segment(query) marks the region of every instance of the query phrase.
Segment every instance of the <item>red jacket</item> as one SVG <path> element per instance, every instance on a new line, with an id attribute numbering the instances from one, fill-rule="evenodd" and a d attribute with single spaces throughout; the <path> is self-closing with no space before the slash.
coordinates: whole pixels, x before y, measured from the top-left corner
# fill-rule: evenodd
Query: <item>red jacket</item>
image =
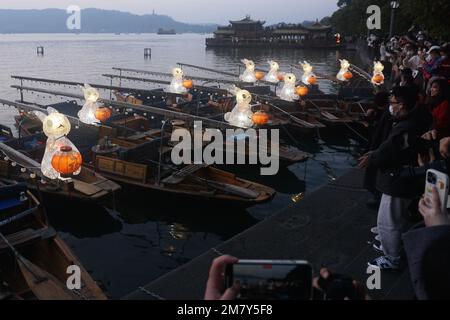
<path id="1" fill-rule="evenodd" d="M 444 101 L 434 108 L 431 111 L 434 121 L 434 128 L 439 132 L 437 133 L 441 136 L 449 136 L 450 134 L 450 105 L 448 100 L 444 100 Z"/>

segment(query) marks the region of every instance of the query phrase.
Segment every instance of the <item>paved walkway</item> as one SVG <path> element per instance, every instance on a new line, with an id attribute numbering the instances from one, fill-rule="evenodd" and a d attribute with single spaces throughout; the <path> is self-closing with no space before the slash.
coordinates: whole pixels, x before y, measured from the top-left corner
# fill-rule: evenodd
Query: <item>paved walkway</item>
<path id="1" fill-rule="evenodd" d="M 310 261 L 316 271 L 325 266 L 334 271 L 350 275 L 364 282 L 367 278 L 366 270 L 368 261 L 376 257 L 377 253 L 372 249 L 370 229 L 376 224 L 376 212 L 366 208 L 365 203 L 368 199 L 366 191 L 361 188 L 362 171 L 355 169 L 337 180 L 322 187 L 299 202 L 263 221 L 219 246 L 217 251 L 245 259 L 301 259 Z M 125 297 L 125 299 L 152 299 L 156 296 L 166 299 L 202 299 L 209 268 L 213 259 L 218 256 L 216 250 L 210 250 L 186 264 L 145 286 L 143 290 L 138 290 Z M 373 299 L 410 299 L 414 297 L 407 270 L 400 273 L 382 273 L 382 290 L 369 292 Z"/>

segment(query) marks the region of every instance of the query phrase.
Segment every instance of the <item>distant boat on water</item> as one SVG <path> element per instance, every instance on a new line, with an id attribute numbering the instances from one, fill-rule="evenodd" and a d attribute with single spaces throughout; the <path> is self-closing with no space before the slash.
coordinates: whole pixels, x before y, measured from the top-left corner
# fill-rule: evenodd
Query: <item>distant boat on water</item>
<path id="1" fill-rule="evenodd" d="M 173 29 L 167 29 L 159 28 L 157 34 L 160 35 L 176 35 L 176 31 Z"/>

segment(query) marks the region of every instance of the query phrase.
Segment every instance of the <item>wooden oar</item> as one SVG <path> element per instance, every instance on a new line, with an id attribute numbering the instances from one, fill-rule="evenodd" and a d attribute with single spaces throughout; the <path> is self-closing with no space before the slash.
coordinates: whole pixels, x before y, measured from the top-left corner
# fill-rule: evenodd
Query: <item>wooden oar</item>
<path id="1" fill-rule="evenodd" d="M 15 255 L 20 269 L 24 278 L 33 294 L 40 300 L 76 300 L 79 298 L 67 289 L 57 278 L 34 264 L 21 255 L 12 245 L 4 235 L 0 232 L 0 238 L 5 242 Z"/>
<path id="2" fill-rule="evenodd" d="M 224 75 L 237 78 L 240 76 L 232 73 L 231 73 L 214 69 L 208 68 L 201 66 L 179 62 L 177 64 L 181 67 L 188 67 L 200 70 L 218 74 Z"/>

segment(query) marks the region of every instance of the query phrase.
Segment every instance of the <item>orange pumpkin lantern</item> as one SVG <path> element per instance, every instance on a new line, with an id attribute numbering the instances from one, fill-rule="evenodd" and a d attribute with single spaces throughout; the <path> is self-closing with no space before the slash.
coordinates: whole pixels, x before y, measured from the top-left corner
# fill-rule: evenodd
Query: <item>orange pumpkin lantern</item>
<path id="1" fill-rule="evenodd" d="M 258 111 L 252 115 L 252 121 L 257 125 L 262 125 L 267 124 L 269 120 L 269 116 L 266 112 L 262 111 Z"/>
<path id="2" fill-rule="evenodd" d="M 82 157 L 80 153 L 74 150 L 69 146 L 62 146 L 58 152 L 53 155 L 51 163 L 53 168 L 59 173 L 64 176 L 69 176 L 76 172 L 81 168 L 82 162 Z"/>
<path id="3" fill-rule="evenodd" d="M 101 107 L 96 110 L 95 115 L 96 119 L 102 122 L 103 122 L 110 118 L 112 114 L 111 110 L 109 108 L 105 107 Z"/>
<path id="4" fill-rule="evenodd" d="M 277 77 L 279 81 L 284 81 L 284 74 L 282 73 L 278 73 Z"/>
<path id="5" fill-rule="evenodd" d="M 309 91 L 309 89 L 305 86 L 298 86 L 300 87 L 296 87 L 296 93 L 297 95 L 302 97 L 307 95 Z"/>
<path id="6" fill-rule="evenodd" d="M 314 85 L 317 83 L 317 79 L 316 76 L 312 75 L 310 76 L 309 76 L 308 80 L 307 80 L 310 85 Z"/>
<path id="7" fill-rule="evenodd" d="M 345 72 L 343 76 L 345 78 L 343 79 L 349 80 L 353 78 L 353 74 L 349 71 L 348 71 L 346 72 Z"/>
<path id="8" fill-rule="evenodd" d="M 259 81 L 262 81 L 260 80 L 264 79 L 265 75 L 264 72 L 259 71 L 258 70 L 255 74 L 256 79 Z"/>
<path id="9" fill-rule="evenodd" d="M 374 75 L 372 79 L 374 83 L 379 84 L 380 84 L 384 81 L 384 77 L 380 74 L 375 74 L 377 75 Z"/>
<path id="10" fill-rule="evenodd" d="M 189 90 L 190 89 L 192 89 L 194 85 L 192 80 L 188 79 L 187 79 L 183 81 L 183 87 Z"/>

